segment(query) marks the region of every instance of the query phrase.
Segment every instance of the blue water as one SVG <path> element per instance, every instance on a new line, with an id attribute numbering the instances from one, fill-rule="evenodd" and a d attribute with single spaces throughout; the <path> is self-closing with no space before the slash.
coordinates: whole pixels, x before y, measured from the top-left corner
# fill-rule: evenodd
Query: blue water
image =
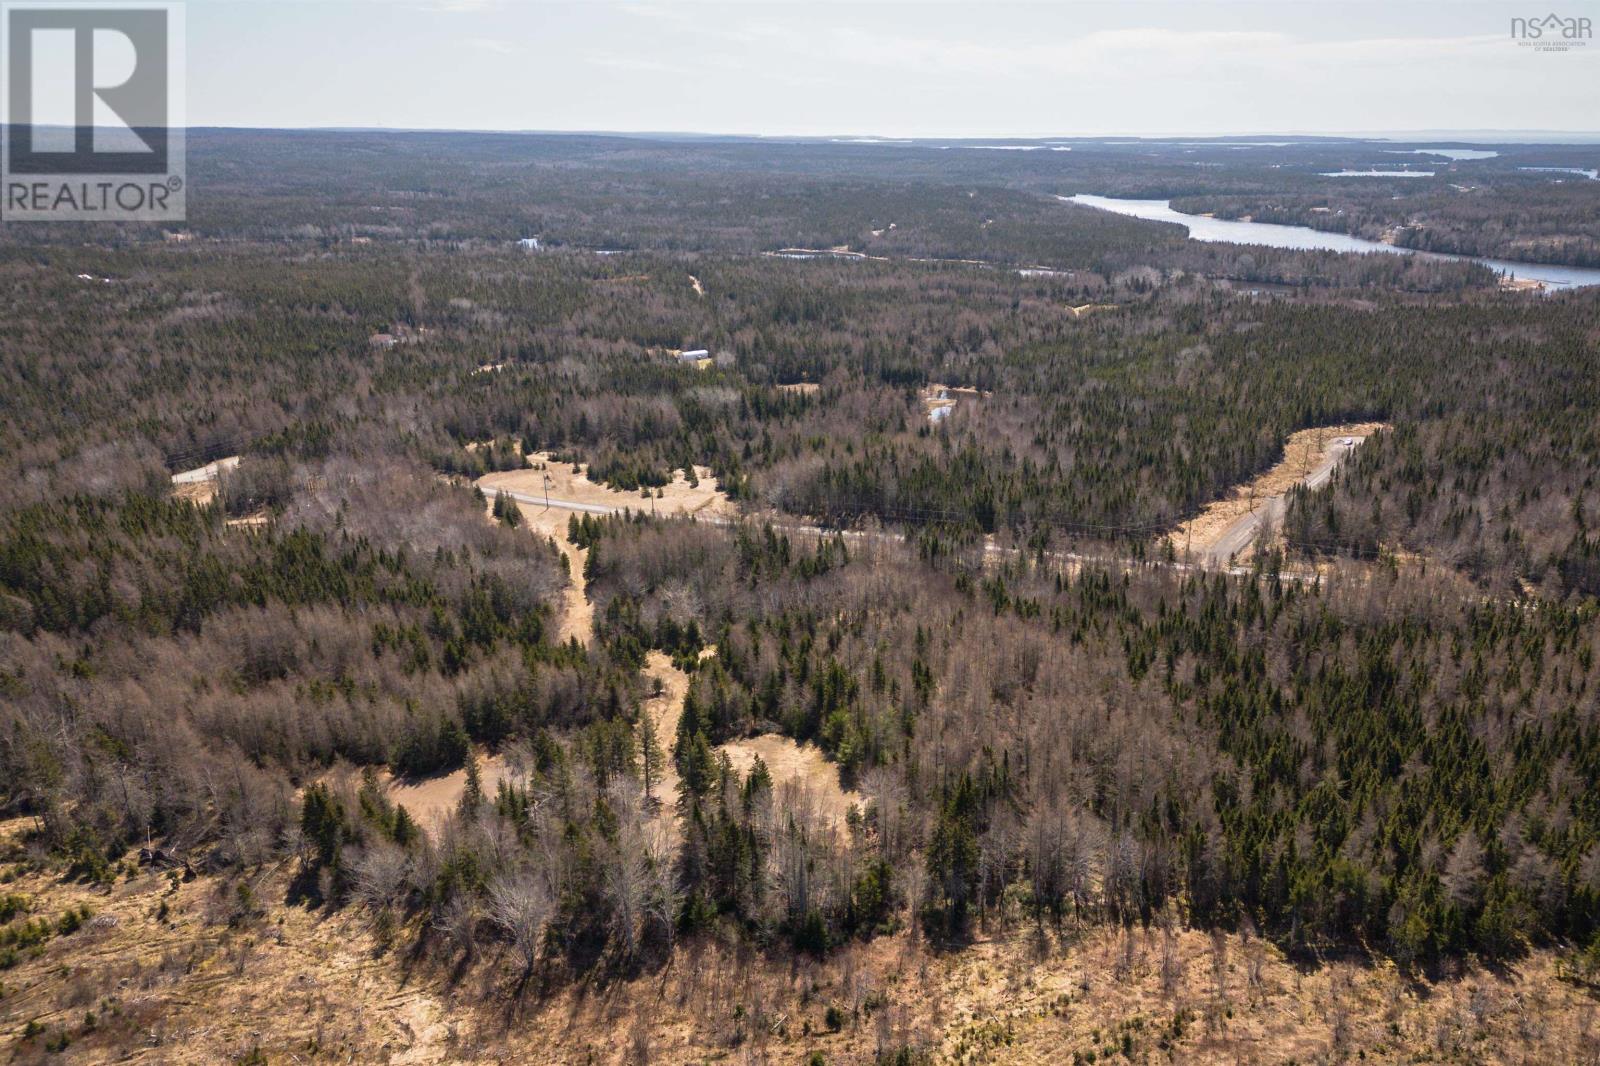
<path id="1" fill-rule="evenodd" d="M 1148 220 L 1170 222 L 1186 226 L 1190 239 L 1236 244 L 1250 244 L 1289 249 L 1316 249 L 1355 253 L 1412 254 L 1426 258 L 1478 262 L 1497 272 L 1521 279 L 1540 281 L 1549 286 L 1567 288 L 1600 285 L 1600 269 L 1502 260 L 1483 257 L 1417 251 L 1339 233 L 1319 231 L 1308 227 L 1221 219 L 1182 213 L 1171 208 L 1170 201 L 1123 199 L 1080 194 L 1060 200 Z"/>

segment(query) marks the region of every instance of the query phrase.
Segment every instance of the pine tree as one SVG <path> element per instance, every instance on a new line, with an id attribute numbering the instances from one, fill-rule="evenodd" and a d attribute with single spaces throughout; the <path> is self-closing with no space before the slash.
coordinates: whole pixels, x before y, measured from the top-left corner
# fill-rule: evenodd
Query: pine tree
<path id="1" fill-rule="evenodd" d="M 971 778 L 964 773 L 959 783 L 943 805 L 927 853 L 927 869 L 935 888 L 938 905 L 927 917 L 941 918 L 946 934 L 959 935 L 965 928 L 968 906 L 976 890 L 979 856 L 976 827 L 977 797 Z"/>
<path id="2" fill-rule="evenodd" d="M 338 868 L 341 860 L 341 847 L 347 835 L 346 817 L 342 805 L 325 784 L 313 784 L 306 789 L 302 803 L 301 829 L 303 838 L 311 847 L 311 857 L 308 866 Z"/>
<path id="3" fill-rule="evenodd" d="M 404 848 L 409 848 L 421 838 L 420 828 L 403 805 L 396 805 L 394 815 L 392 836 L 396 843 Z"/>
<path id="4" fill-rule="evenodd" d="M 470 820 L 476 816 L 481 807 L 484 797 L 478 762 L 475 754 L 468 754 L 465 766 L 465 783 L 460 803 L 460 810 L 463 816 Z"/>
<path id="5" fill-rule="evenodd" d="M 493 515 L 511 529 L 520 525 L 521 517 L 520 510 L 516 502 L 502 489 L 496 496 L 493 507 Z"/>

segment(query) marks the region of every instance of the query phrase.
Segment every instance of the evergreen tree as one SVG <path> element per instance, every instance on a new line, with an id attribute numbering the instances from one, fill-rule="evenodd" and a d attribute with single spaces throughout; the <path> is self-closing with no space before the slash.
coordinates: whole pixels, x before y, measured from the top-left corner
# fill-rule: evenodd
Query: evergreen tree
<path id="1" fill-rule="evenodd" d="M 476 755 L 469 752 L 466 758 L 465 769 L 465 781 L 462 795 L 459 804 L 459 808 L 464 818 L 470 820 L 475 819 L 482 806 L 484 797 L 478 761 Z"/>

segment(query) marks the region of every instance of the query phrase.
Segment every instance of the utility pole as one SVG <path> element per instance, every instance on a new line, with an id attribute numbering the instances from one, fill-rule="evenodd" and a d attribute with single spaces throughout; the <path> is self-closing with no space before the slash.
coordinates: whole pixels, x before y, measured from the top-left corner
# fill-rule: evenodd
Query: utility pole
<path id="1" fill-rule="evenodd" d="M 548 473 L 544 473 L 543 478 L 545 501 L 545 510 L 548 511 L 550 509 L 549 494 L 550 479 Z"/>

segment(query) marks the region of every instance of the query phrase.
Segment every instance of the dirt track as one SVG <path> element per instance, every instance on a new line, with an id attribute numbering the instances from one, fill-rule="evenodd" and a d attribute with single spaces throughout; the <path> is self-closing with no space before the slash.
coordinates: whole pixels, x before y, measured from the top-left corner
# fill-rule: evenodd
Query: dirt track
<path id="1" fill-rule="evenodd" d="M 1282 459 L 1272 468 L 1246 484 L 1236 487 L 1231 494 L 1207 506 L 1201 515 L 1179 526 L 1169 537 L 1177 550 L 1206 565 L 1223 566 L 1231 559 L 1244 560 L 1252 553 L 1257 532 L 1265 523 L 1275 527 L 1282 519 L 1287 492 L 1303 482 L 1315 488 L 1325 483 L 1345 456 L 1373 433 L 1389 428 L 1381 423 L 1362 423 L 1313 428 L 1291 434 Z"/>
<path id="2" fill-rule="evenodd" d="M 841 790 L 837 770 L 814 745 L 801 745 L 786 737 L 770 734 L 731 742 L 720 747 L 738 771 L 747 772 L 758 754 L 768 766 L 777 793 L 793 802 L 809 804 L 838 824 L 850 808 L 861 802 L 861 796 Z M 653 502 L 591 482 L 582 471 L 569 464 L 551 461 L 545 452 L 529 457 L 539 468 L 486 475 L 477 482 L 490 501 L 498 489 L 536 496 L 543 493 L 548 475 L 550 497 L 585 505 L 606 508 L 649 506 Z M 560 641 L 575 639 L 586 645 L 593 637 L 593 607 L 587 598 L 583 575 L 584 552 L 566 539 L 567 525 L 573 511 L 545 507 L 523 500 L 518 505 L 531 531 L 551 537 L 569 561 L 569 583 L 565 591 L 558 633 Z M 659 651 L 650 651 L 645 666 L 646 677 L 661 686 L 661 695 L 648 698 L 643 710 L 650 715 L 662 751 L 668 755 L 653 795 L 663 802 L 665 828 L 676 829 L 672 812 L 678 781 L 670 756 L 690 678 Z M 698 487 L 691 487 L 680 470 L 654 505 L 660 513 L 731 517 L 736 511 L 707 469 L 697 468 Z M 461 773 L 412 787 L 425 788 L 430 803 L 452 803 L 465 783 Z M 974 390 L 952 390 L 976 395 Z"/>

